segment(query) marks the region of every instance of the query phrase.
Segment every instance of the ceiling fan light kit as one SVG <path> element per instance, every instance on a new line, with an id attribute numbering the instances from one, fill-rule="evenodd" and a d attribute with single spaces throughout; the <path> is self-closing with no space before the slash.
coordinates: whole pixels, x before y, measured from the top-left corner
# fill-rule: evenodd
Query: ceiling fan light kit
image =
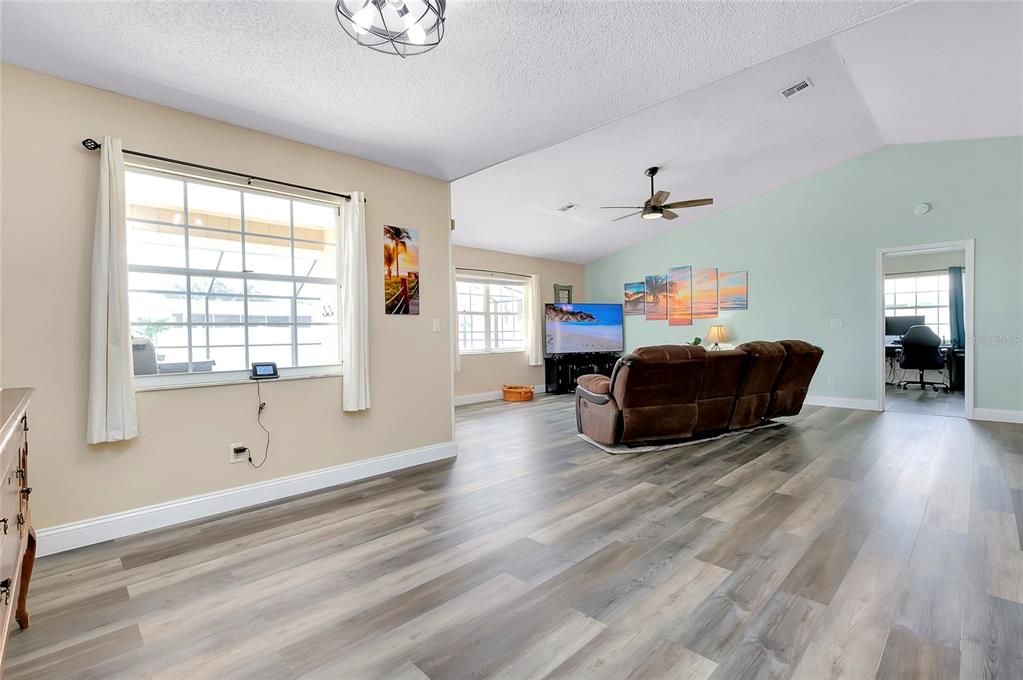
<path id="1" fill-rule="evenodd" d="M 335 0 L 335 16 L 342 29 L 359 44 L 379 52 L 396 55 L 402 58 L 430 51 L 440 43 L 444 36 L 444 27 L 446 0 Z"/>
<path id="2" fill-rule="evenodd" d="M 695 199 L 665 203 L 671 193 L 665 191 L 655 191 L 654 178 L 659 171 L 659 167 L 650 167 L 644 173 L 650 180 L 650 196 L 642 206 L 602 206 L 603 209 L 626 209 L 636 211 L 617 218 L 611 221 L 617 221 L 637 215 L 646 220 L 652 220 L 663 219 L 672 220 L 678 217 L 675 209 L 696 207 L 714 204 L 712 198 Z"/>

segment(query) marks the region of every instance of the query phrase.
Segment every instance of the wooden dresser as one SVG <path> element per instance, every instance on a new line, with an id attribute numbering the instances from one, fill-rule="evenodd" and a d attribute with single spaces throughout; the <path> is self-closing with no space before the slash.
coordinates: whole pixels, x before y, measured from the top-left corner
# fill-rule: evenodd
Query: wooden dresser
<path id="1" fill-rule="evenodd" d="M 21 628 L 28 628 L 29 621 L 26 606 L 27 593 L 35 557 L 36 539 L 31 524 L 29 501 L 31 492 L 28 473 L 28 432 L 29 428 L 28 407 L 33 390 L 28 388 L 0 389 L 0 621 L 3 627 L 0 639 L 0 679 L 3 675 L 3 659 L 13 620 L 17 620 Z"/>

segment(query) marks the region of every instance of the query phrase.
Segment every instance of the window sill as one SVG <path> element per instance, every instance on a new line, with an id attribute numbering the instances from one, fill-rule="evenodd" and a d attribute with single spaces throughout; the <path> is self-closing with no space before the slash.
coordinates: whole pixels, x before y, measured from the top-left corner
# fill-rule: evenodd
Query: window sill
<path id="1" fill-rule="evenodd" d="M 144 376 L 135 379 L 135 393 L 146 392 L 214 387 L 231 385 L 249 384 L 255 382 L 248 377 L 249 373 L 244 371 L 224 374 L 221 379 L 213 379 L 206 381 L 196 381 L 180 382 L 169 380 L 172 376 Z M 301 369 L 295 373 L 282 373 L 280 377 L 268 381 L 271 382 L 314 379 L 336 377 L 341 377 L 341 366 L 326 366 L 309 369 Z M 175 375 L 174 378 L 181 380 L 183 376 Z M 296 369 L 281 369 L 283 371 Z"/>
<path id="2" fill-rule="evenodd" d="M 475 356 L 493 354 L 525 353 L 527 350 L 524 348 L 510 348 L 508 349 L 474 350 L 459 351 L 459 356 Z"/>

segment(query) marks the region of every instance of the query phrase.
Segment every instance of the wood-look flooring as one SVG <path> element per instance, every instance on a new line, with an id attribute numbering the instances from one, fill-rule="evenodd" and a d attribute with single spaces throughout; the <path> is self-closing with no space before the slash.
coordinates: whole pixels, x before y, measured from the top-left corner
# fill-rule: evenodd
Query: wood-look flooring
<path id="1" fill-rule="evenodd" d="M 5 676 L 14 679 L 223 678 L 433 679 L 500 678 L 842 679 L 1021 679 L 1023 670 L 1023 427 L 950 418 L 808 407 L 785 427 L 650 454 L 610 456 L 576 438 L 571 398 L 547 397 L 528 404 L 486 404 L 457 409 L 460 458 L 267 506 L 38 560 L 29 599 L 33 627 L 13 634 Z"/>
<path id="2" fill-rule="evenodd" d="M 910 386 L 906 391 L 893 385 L 885 385 L 885 410 L 920 414 L 957 417 L 965 417 L 965 396 L 963 392 L 935 392 L 931 389 L 922 389 L 917 386 Z"/>

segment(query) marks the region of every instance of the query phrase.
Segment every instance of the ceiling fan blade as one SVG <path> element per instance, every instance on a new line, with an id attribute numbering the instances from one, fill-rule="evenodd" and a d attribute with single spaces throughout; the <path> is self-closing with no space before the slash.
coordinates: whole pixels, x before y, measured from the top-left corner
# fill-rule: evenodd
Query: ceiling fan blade
<path id="1" fill-rule="evenodd" d="M 662 213 L 662 218 L 668 220 L 672 220 L 677 218 L 678 214 L 670 210 L 665 209 Z"/>
<path id="2" fill-rule="evenodd" d="M 667 200 L 669 196 L 669 192 L 665 191 L 657 191 L 651 198 L 649 201 L 649 204 L 655 206 L 660 206 Z"/>
<path id="3" fill-rule="evenodd" d="M 643 206 L 601 206 L 601 209 L 623 209 L 638 210 L 642 210 Z"/>
<path id="4" fill-rule="evenodd" d="M 639 214 L 642 213 L 642 209 L 637 211 L 617 218 L 611 221 L 617 221 L 631 217 Z"/>
<path id="5" fill-rule="evenodd" d="M 666 209 L 674 209 L 696 207 L 710 205 L 714 203 L 714 198 L 705 198 L 701 199 L 695 199 L 680 201 L 661 206 Z"/>

